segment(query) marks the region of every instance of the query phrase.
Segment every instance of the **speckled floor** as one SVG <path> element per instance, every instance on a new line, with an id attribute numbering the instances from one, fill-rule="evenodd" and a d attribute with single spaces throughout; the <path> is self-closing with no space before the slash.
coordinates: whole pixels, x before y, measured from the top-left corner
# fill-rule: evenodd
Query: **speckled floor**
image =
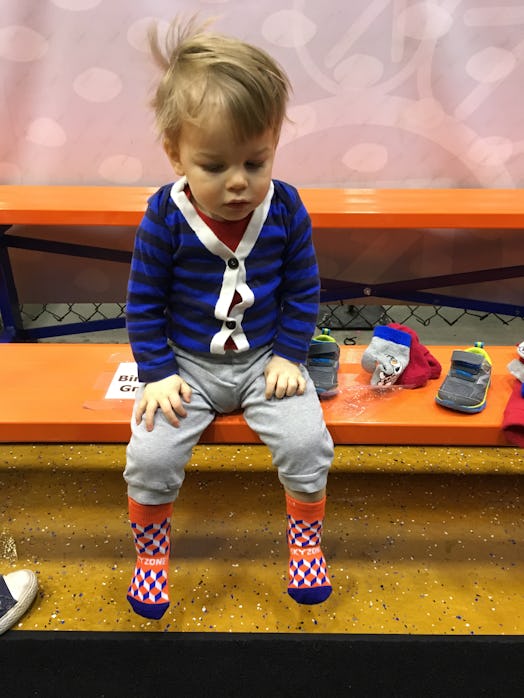
<path id="1" fill-rule="evenodd" d="M 521 452 L 503 449 L 500 474 L 484 475 L 486 461 L 496 461 L 499 449 L 363 449 L 340 449 L 330 480 L 324 542 L 334 588 L 332 598 L 318 607 L 297 606 L 286 594 L 286 553 L 283 496 L 275 474 L 269 471 L 265 448 L 197 449 L 174 513 L 170 578 L 171 607 L 161 621 L 147 621 L 134 614 L 124 599 L 135 559 L 127 523 L 125 487 L 121 476 L 123 446 L 3 446 L 0 462 L 0 573 L 27 566 L 38 572 L 40 596 L 17 627 L 26 630 L 74 630 L 371 633 L 458 634 L 524 634 L 524 483 Z M 236 459 L 237 468 L 229 471 L 225 466 Z M 454 468 L 474 474 L 452 475 Z M 378 459 L 386 465 L 376 473 Z M 349 473 L 347 458 L 354 459 Z"/>

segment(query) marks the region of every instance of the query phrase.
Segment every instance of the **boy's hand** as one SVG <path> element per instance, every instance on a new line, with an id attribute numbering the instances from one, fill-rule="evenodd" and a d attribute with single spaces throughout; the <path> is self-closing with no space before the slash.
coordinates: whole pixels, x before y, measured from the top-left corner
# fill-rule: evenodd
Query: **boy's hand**
<path id="1" fill-rule="evenodd" d="M 191 387 L 178 375 L 172 375 L 164 379 L 151 383 L 146 384 L 143 395 L 136 408 L 135 418 L 138 425 L 144 416 L 147 431 L 152 431 L 154 427 L 154 417 L 157 409 L 161 409 L 169 423 L 175 427 L 179 426 L 179 417 L 185 417 L 187 413 L 182 402 L 189 403 L 191 398 Z"/>
<path id="2" fill-rule="evenodd" d="M 305 392 L 306 382 L 300 370 L 300 366 L 280 356 L 273 356 L 265 367 L 264 374 L 266 381 L 266 388 L 265 395 L 266 399 L 270 399 L 273 395 L 280 399 L 286 396 L 301 395 Z"/>

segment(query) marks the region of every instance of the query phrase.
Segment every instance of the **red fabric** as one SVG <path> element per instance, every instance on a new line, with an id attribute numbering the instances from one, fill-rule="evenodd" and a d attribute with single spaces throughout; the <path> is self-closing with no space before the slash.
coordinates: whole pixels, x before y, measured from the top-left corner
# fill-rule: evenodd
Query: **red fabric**
<path id="1" fill-rule="evenodd" d="M 441 366 L 438 361 L 420 341 L 416 332 L 412 329 L 406 326 L 396 323 L 389 323 L 388 326 L 395 329 L 409 333 L 412 338 L 409 357 L 409 362 L 406 368 L 399 377 L 396 384 L 409 388 L 423 387 L 429 379 L 436 379 L 440 377 L 441 373 Z"/>
<path id="2" fill-rule="evenodd" d="M 504 412 L 503 417 L 502 429 L 508 442 L 517 447 L 524 448 L 524 384 L 515 379 L 512 391 Z"/>
<path id="3" fill-rule="evenodd" d="M 252 214 L 238 221 L 218 221 L 208 216 L 195 206 L 195 209 L 200 217 L 207 225 L 222 243 L 234 252 L 242 239 L 251 218 Z M 224 348 L 233 350 L 237 348 L 234 341 L 231 337 L 226 340 Z M 241 301 L 241 296 L 236 290 L 229 310 Z M 190 192 L 188 187 L 186 187 L 186 195 L 190 198 Z"/>
<path id="4" fill-rule="evenodd" d="M 222 242 L 233 251 L 235 251 L 243 236 L 251 218 L 251 214 L 244 218 L 238 221 L 218 221 L 211 218 L 195 207 L 198 214 L 218 238 Z"/>

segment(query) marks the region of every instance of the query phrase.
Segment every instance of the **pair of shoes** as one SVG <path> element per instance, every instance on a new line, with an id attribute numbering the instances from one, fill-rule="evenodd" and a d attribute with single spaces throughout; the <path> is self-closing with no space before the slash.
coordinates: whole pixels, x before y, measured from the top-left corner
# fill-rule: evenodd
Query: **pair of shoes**
<path id="1" fill-rule="evenodd" d="M 436 399 L 437 404 L 447 408 L 466 413 L 477 413 L 486 408 L 487 394 L 491 379 L 492 362 L 488 354 L 483 347 L 483 342 L 475 342 L 474 346 L 464 350 L 456 350 L 452 353 L 450 370 L 439 390 Z"/>
<path id="2" fill-rule="evenodd" d="M 338 375 L 340 352 L 340 348 L 335 340 L 330 334 L 330 330 L 325 328 L 320 332 L 322 333 L 311 340 L 307 361 L 307 370 L 315 386 L 318 395 L 320 399 L 330 398 L 338 393 Z"/>
<path id="3" fill-rule="evenodd" d="M 6 575 L 0 575 L 0 635 L 6 631 L 16 623 L 25 613 L 31 605 L 35 598 L 38 588 L 37 576 L 30 570 L 25 569 L 13 572 Z"/>

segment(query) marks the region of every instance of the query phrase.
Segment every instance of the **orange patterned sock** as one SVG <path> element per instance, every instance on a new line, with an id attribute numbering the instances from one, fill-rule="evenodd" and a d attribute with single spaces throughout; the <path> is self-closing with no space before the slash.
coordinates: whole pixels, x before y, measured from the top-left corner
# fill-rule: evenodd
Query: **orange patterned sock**
<path id="1" fill-rule="evenodd" d="M 287 520 L 287 540 L 290 554 L 289 565 L 289 576 L 288 593 L 296 601 L 301 604 L 316 604 L 325 601 L 332 592 L 332 587 L 328 576 L 326 563 L 320 546 L 326 498 L 318 502 L 300 502 L 286 494 Z"/>
<path id="2" fill-rule="evenodd" d="M 136 565 L 133 577 L 127 593 L 127 598 L 136 614 L 153 619 L 160 619 L 169 606 L 168 585 L 168 576 L 170 541 L 170 522 L 173 506 L 172 502 L 159 505 L 142 505 L 129 497 L 129 515 L 137 557 Z"/>

